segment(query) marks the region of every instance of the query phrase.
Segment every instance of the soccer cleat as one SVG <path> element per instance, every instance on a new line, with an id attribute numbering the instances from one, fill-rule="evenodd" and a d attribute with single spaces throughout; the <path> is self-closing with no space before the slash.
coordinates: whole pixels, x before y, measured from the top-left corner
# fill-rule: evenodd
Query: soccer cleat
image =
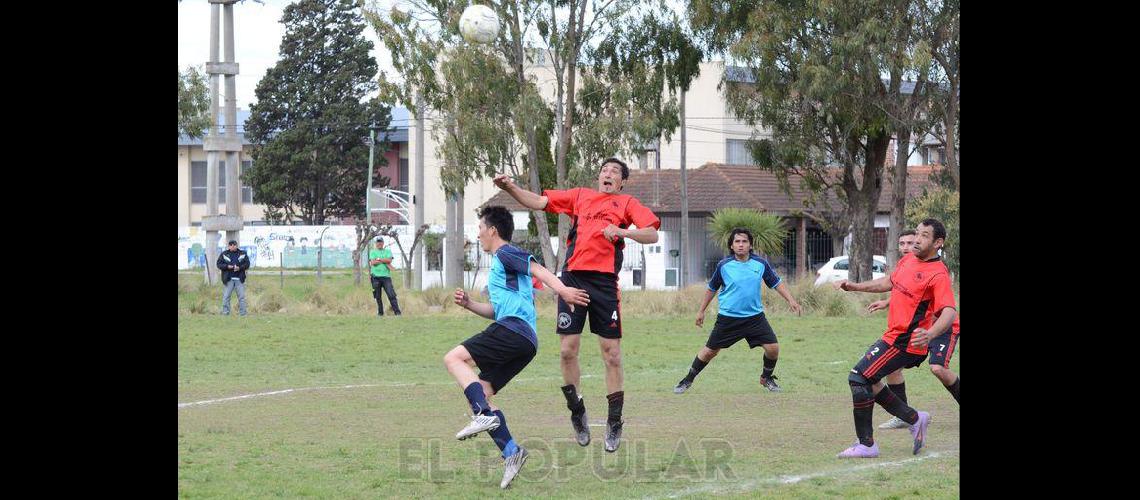
<path id="1" fill-rule="evenodd" d="M 926 436 L 926 432 L 931 418 L 931 416 L 928 412 L 920 411 L 918 413 L 918 420 L 911 426 L 910 431 L 914 439 L 913 454 L 917 455 L 920 449 L 923 447 Z"/>
<path id="2" fill-rule="evenodd" d="M 517 475 L 528 457 L 528 453 L 525 448 L 519 447 L 517 453 L 505 458 L 504 469 L 504 475 L 500 485 L 503 489 L 507 488 L 512 481 Z"/>
<path id="3" fill-rule="evenodd" d="M 777 377 L 773 376 L 768 378 L 761 376 L 760 381 L 761 385 L 767 389 L 772 392 L 781 392 L 782 389 L 780 387 L 775 381 Z"/>
<path id="4" fill-rule="evenodd" d="M 878 426 L 879 429 L 891 429 L 908 428 L 912 426 L 897 417 L 892 417 L 891 419 L 884 423 Z"/>
<path id="5" fill-rule="evenodd" d="M 616 423 L 607 422 L 607 430 L 604 442 L 604 448 L 606 452 L 614 452 L 620 446 L 620 442 L 624 421 L 620 421 Z"/>
<path id="6" fill-rule="evenodd" d="M 587 415 L 584 409 L 579 415 L 572 414 L 570 418 L 576 437 L 577 443 L 581 446 L 585 447 L 590 443 L 591 439 L 589 428 L 587 422 Z"/>
<path id="7" fill-rule="evenodd" d="M 837 455 L 838 458 L 875 458 L 879 456 L 879 449 L 877 445 L 877 442 L 868 447 L 857 442 L 852 446 Z"/>
<path id="8" fill-rule="evenodd" d="M 472 421 L 455 435 L 458 440 L 464 440 L 473 436 L 481 432 L 498 429 L 500 422 L 498 416 L 493 414 L 489 415 L 484 415 L 480 414 L 472 417 Z"/>
<path id="9" fill-rule="evenodd" d="M 681 394 L 687 391 L 691 386 L 694 381 L 684 379 L 678 383 L 678 384 L 674 389 L 674 394 Z"/>

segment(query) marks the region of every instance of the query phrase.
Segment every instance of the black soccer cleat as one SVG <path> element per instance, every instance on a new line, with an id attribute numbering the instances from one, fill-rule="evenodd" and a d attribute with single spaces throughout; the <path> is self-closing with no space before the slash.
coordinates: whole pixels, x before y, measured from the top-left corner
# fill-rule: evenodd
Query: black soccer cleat
<path id="1" fill-rule="evenodd" d="M 772 392 L 780 392 L 782 391 L 781 387 L 774 381 L 778 378 L 773 375 L 772 377 L 768 378 L 761 376 L 760 381 L 761 385 L 767 389 Z"/>
<path id="2" fill-rule="evenodd" d="M 607 422 L 607 430 L 604 442 L 604 448 L 606 452 L 614 452 L 620 446 L 620 442 L 624 421 L 620 421 L 615 423 L 611 422 Z"/>
<path id="3" fill-rule="evenodd" d="M 591 439 L 589 428 L 587 422 L 587 415 L 584 409 L 581 413 L 571 415 L 570 420 L 576 436 L 577 443 L 581 446 L 585 447 L 590 443 Z"/>

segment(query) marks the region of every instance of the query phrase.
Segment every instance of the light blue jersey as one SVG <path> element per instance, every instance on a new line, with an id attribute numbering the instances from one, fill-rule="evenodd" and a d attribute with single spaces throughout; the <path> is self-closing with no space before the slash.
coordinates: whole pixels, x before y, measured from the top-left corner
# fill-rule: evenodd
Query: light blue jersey
<path id="1" fill-rule="evenodd" d="M 495 322 L 529 339 L 537 350 L 538 344 L 536 332 L 536 315 L 533 298 L 533 291 L 530 272 L 530 262 L 535 259 L 530 253 L 508 244 L 499 248 L 493 256 L 488 283 L 490 299 L 495 315 Z"/>
<path id="2" fill-rule="evenodd" d="M 719 314 L 731 317 L 748 317 L 755 316 L 763 312 L 763 306 L 761 298 L 761 280 L 771 288 L 775 288 L 781 283 L 781 279 L 774 271 L 768 261 L 751 253 L 750 258 L 742 262 L 730 255 L 719 262 L 708 284 L 709 289 L 714 291 L 720 290 L 718 294 Z"/>

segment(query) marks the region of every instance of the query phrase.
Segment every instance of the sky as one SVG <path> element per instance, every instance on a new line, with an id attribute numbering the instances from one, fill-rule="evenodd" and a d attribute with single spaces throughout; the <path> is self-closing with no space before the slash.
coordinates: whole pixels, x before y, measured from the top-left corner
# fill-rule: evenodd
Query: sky
<path id="1" fill-rule="evenodd" d="M 270 67 L 277 63 L 280 41 L 284 35 L 284 27 L 280 22 L 284 8 L 294 0 L 265 0 L 261 3 L 249 0 L 234 4 L 235 61 L 239 64 L 239 73 L 236 78 L 237 107 L 248 111 L 255 100 L 255 87 Z M 203 66 L 209 59 L 209 45 L 211 5 L 206 0 L 179 0 L 178 5 L 178 70 L 183 71 L 189 66 Z M 391 63 L 391 56 L 380 42 L 373 29 L 366 23 L 363 35 L 374 43 L 373 54 L 381 71 L 385 71 L 393 82 L 400 80 Z M 679 0 L 666 0 L 676 12 L 683 12 L 683 2 Z M 400 0 L 375 0 L 375 4 L 387 9 Z M 224 31 L 224 15 L 220 15 L 220 31 Z M 224 58 L 224 43 L 219 46 L 220 54 Z M 219 87 L 224 95 L 225 87 L 223 82 Z"/>
<path id="2" fill-rule="evenodd" d="M 248 110 L 255 99 L 255 87 L 268 70 L 277 62 L 279 46 L 284 33 L 284 27 L 280 22 L 285 7 L 293 2 L 289 0 L 263 0 L 262 4 L 247 0 L 234 5 L 234 30 L 235 60 L 239 65 L 239 73 L 236 78 L 237 107 Z M 181 0 L 178 4 L 178 67 L 183 72 L 187 66 L 203 66 L 209 60 L 211 7 L 207 0 Z M 363 35 L 374 43 L 373 54 L 382 70 L 386 70 L 390 75 L 394 73 L 389 55 L 370 26 L 366 26 Z M 220 15 L 220 31 L 224 31 L 224 15 Z M 223 42 L 220 46 L 220 55 L 224 58 L 225 51 Z M 392 1 L 380 1 L 380 5 L 390 5 Z M 219 88 L 224 95 L 225 89 L 224 82 Z"/>

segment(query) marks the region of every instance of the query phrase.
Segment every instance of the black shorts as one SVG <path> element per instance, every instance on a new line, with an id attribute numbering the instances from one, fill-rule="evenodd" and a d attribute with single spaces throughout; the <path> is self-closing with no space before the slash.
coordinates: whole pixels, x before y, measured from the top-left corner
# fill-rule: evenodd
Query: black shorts
<path id="1" fill-rule="evenodd" d="M 958 340 L 958 334 L 952 332 L 952 329 L 949 329 L 941 335 L 933 340 L 928 344 L 928 365 L 940 365 L 948 368 Z"/>
<path id="2" fill-rule="evenodd" d="M 461 343 L 468 351 L 480 370 L 479 378 L 490 383 L 495 394 L 527 366 L 535 356 L 537 351 L 535 345 L 524 336 L 497 323 L 493 323 L 482 332 L 471 337 Z"/>
<path id="3" fill-rule="evenodd" d="M 877 382 L 887 375 L 901 368 L 911 368 L 919 366 L 926 357 L 926 355 L 911 354 L 902 349 L 891 345 L 880 339 L 869 347 L 865 354 L 851 371 L 862 376 L 872 383 Z"/>
<path id="4" fill-rule="evenodd" d="M 718 314 L 715 324 L 706 343 L 706 347 L 713 349 L 722 349 L 730 347 L 742 339 L 746 339 L 750 348 L 754 348 L 760 345 L 777 343 L 776 335 L 767 321 L 764 312 L 750 317 L 732 317 Z"/>
<path id="5" fill-rule="evenodd" d="M 589 271 L 563 271 L 559 279 L 567 286 L 585 290 L 589 296 L 589 303 L 587 307 L 575 306 L 573 313 L 568 304 L 559 296 L 557 306 L 558 311 L 556 333 L 561 334 L 580 334 L 583 330 L 588 315 L 591 332 L 605 338 L 621 338 L 620 293 L 617 276 L 612 273 Z"/>

